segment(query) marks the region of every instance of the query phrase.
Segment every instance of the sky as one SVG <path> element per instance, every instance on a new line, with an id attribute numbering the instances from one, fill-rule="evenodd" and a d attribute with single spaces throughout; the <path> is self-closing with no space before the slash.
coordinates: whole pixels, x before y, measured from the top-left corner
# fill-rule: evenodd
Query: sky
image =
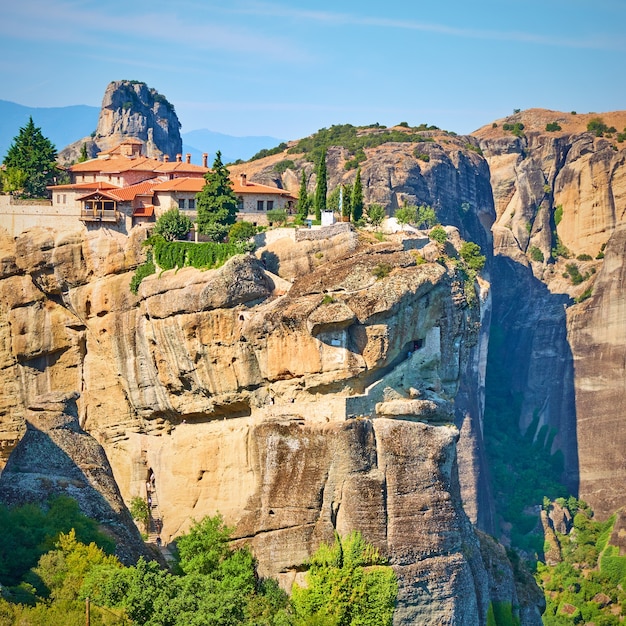
<path id="1" fill-rule="evenodd" d="M 144 81 L 174 104 L 184 132 L 203 128 L 236 136 L 265 135 L 294 140 L 334 124 L 432 124 L 463 135 L 519 109 L 538 107 L 562 111 L 601 112 L 626 108 L 626 0 L 391 0 L 374 2 L 370 0 L 269 0 L 123 0 L 0 0 L 0 98 L 31 107 L 52 107 L 84 104 L 99 107 L 109 81 L 127 79 Z"/>

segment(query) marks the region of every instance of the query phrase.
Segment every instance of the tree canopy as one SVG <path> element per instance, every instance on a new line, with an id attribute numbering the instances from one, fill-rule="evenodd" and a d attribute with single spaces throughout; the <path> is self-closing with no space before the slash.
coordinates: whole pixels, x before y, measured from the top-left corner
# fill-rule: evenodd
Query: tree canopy
<path id="1" fill-rule="evenodd" d="M 178 208 L 174 207 L 164 213 L 157 219 L 154 230 L 154 234 L 159 234 L 169 241 L 184 239 L 194 225 L 190 218 L 180 212 Z"/>
<path id="2" fill-rule="evenodd" d="M 47 192 L 46 187 L 54 183 L 54 179 L 59 170 L 56 162 L 57 154 L 56 149 L 50 140 L 43 136 L 40 128 L 36 127 L 31 116 L 26 126 L 22 127 L 9 148 L 3 162 L 6 168 L 5 179 L 13 180 L 17 177 L 23 177 L 23 188 L 11 189 L 6 190 L 21 193 L 24 197 L 37 198 L 46 196 Z"/>
<path id="3" fill-rule="evenodd" d="M 199 232 L 208 236 L 214 241 L 222 241 L 226 236 L 230 228 L 236 221 L 237 207 L 237 199 L 233 191 L 228 169 L 223 164 L 221 158 L 221 152 L 217 151 L 213 166 L 204 176 L 206 182 L 202 190 L 196 195 L 197 203 L 197 224 Z"/>
<path id="4" fill-rule="evenodd" d="M 364 204 L 363 199 L 363 189 L 361 181 L 361 171 L 358 167 L 351 197 L 352 213 L 352 221 L 357 222 L 363 218 L 363 208 Z"/>

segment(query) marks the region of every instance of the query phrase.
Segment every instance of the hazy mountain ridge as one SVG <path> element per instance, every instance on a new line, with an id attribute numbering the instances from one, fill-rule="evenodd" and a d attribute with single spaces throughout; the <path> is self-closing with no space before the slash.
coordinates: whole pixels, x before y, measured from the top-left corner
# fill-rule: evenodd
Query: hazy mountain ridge
<path id="1" fill-rule="evenodd" d="M 0 161 L 4 158 L 14 138 L 31 116 L 36 125 L 41 127 L 43 134 L 50 139 L 59 152 L 69 145 L 94 132 L 96 128 L 101 108 L 85 105 L 78 105 L 63 107 L 31 107 L 0 99 Z M 262 149 L 277 146 L 283 140 L 267 136 L 232 136 L 204 128 L 181 133 L 183 141 L 183 153 L 191 153 L 193 163 L 200 163 L 204 152 L 208 152 L 210 161 L 214 158 L 216 150 L 221 150 L 223 162 L 233 162 L 239 159 L 247 160 Z"/>

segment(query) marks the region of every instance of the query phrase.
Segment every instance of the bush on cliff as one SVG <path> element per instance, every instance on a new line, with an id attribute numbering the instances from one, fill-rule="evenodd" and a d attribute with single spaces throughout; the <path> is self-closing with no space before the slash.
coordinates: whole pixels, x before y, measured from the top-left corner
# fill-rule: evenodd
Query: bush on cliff
<path id="1" fill-rule="evenodd" d="M 157 219 L 154 230 L 154 234 L 160 235 L 165 239 L 169 241 L 184 239 L 192 228 L 193 224 L 190 218 L 180 212 L 178 208 L 174 207 L 163 214 Z"/>

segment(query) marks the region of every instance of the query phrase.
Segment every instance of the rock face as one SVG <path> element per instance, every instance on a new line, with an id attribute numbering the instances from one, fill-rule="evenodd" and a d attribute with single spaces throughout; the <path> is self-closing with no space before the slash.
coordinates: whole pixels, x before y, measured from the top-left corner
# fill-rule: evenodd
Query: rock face
<path id="1" fill-rule="evenodd" d="M 79 157 L 84 143 L 90 158 L 96 157 L 98 152 L 107 150 L 119 144 L 123 139 L 131 137 L 144 142 L 143 155 L 153 158 L 160 158 L 166 154 L 172 159 L 182 152 L 182 139 L 180 133 L 180 123 L 173 107 L 166 98 L 144 83 L 135 81 L 113 81 L 107 87 L 103 99 L 97 127 L 94 134 L 64 148 L 59 154 L 59 161 L 65 163 L 73 162 Z"/>
<path id="2" fill-rule="evenodd" d="M 504 122 L 524 124 L 524 136 L 518 137 L 502 131 L 500 122 L 475 132 L 489 164 L 497 218 L 494 227 L 494 269 L 492 275 L 493 310 L 492 325 L 505 339 L 499 348 L 502 368 L 508 368 L 510 389 L 524 395 L 519 427 L 525 431 L 537 411 L 540 423 L 558 431 L 553 446 L 564 451 L 567 485 L 604 517 L 626 504 L 623 486 L 626 469 L 621 459 L 626 435 L 619 425 L 623 413 L 626 352 L 624 294 L 624 225 L 626 218 L 626 149 L 612 137 L 596 137 L 584 130 L 592 115 L 580 116 L 532 109 L 512 116 Z M 609 125 L 622 129 L 626 124 L 626 112 L 602 115 Z M 547 133 L 544 126 L 556 120 L 563 130 Z M 576 267 L 581 277 L 572 280 L 571 267 Z"/>
<path id="3" fill-rule="evenodd" d="M 152 473 L 166 543 L 188 528 L 191 520 L 218 511 L 236 528 L 235 537 L 252 545 L 262 574 L 276 575 L 287 585 L 297 576 L 303 562 L 322 540 L 332 540 L 333 533 L 359 529 L 391 559 L 401 582 L 396 624 L 484 624 L 491 585 L 478 540 L 462 507 L 456 467 L 456 430 L 452 402 L 463 376 L 471 374 L 480 316 L 480 306 L 470 307 L 454 270 L 435 263 L 418 263 L 416 254 L 402 238 L 383 243 L 362 241 L 354 232 L 326 240 L 327 263 L 313 255 L 310 273 L 288 282 L 290 250 L 277 244 L 252 256 L 235 257 L 218 270 L 166 272 L 145 279 L 135 298 L 127 287 L 139 257 L 143 230 L 128 239 L 95 233 L 81 239 L 39 230 L 2 243 L 0 293 L 2 423 L 7 463 L 0 488 L 12 498 L 8 484 L 24 471 L 19 484 L 36 494 L 45 465 L 21 464 L 30 442 L 55 446 L 71 460 L 54 465 L 54 483 L 74 485 L 79 468 L 108 505 L 102 513 L 89 498 L 80 504 L 92 514 L 126 514 L 103 468 L 109 463 L 124 500 L 145 493 L 145 482 Z M 75 407 L 57 413 L 46 404 L 45 429 L 33 414 L 53 393 L 75 400 Z M 278 275 L 270 273 L 261 262 L 265 251 Z M 514 607 L 519 604 L 514 587 L 505 593 Z M 451 228 L 450 241 L 459 241 Z"/>

